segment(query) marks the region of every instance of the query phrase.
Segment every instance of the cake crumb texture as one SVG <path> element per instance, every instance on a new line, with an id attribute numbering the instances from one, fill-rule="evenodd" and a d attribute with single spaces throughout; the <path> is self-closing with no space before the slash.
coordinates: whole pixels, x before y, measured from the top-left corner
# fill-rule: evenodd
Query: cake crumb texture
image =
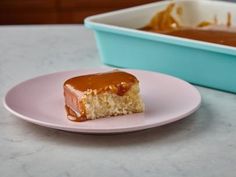
<path id="1" fill-rule="evenodd" d="M 96 95 L 94 94 L 89 94 L 83 97 L 82 101 L 85 107 L 87 120 L 88 119 L 94 119 L 102 117 L 112 116 L 123 115 L 142 112 L 144 111 L 144 105 L 139 94 L 139 88 L 138 83 L 136 83 L 122 96 L 120 96 L 111 92 L 104 92 Z"/>

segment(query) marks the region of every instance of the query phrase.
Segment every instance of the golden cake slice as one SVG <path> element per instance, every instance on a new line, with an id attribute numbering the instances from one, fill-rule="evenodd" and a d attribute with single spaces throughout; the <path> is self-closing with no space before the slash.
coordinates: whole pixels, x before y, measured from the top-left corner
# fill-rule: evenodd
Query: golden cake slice
<path id="1" fill-rule="evenodd" d="M 84 75 L 72 78 L 65 81 L 64 86 L 65 108 L 66 108 L 67 116 L 70 120 L 77 121 L 82 121 L 112 116 L 120 115 L 124 115 L 133 113 L 144 112 L 144 105 L 139 94 L 139 82 L 137 78 L 133 75 L 123 71 L 116 70 L 109 72 L 92 74 L 88 75 Z"/>

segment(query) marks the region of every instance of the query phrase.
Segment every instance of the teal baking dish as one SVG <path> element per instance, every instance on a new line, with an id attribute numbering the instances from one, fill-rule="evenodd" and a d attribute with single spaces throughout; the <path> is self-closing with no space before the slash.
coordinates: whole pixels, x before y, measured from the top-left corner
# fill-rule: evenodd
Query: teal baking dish
<path id="1" fill-rule="evenodd" d="M 105 64 L 118 67 L 131 68 L 155 71 L 170 74 L 195 84 L 236 93 L 236 48 L 222 45 L 171 36 L 141 31 L 136 29 L 146 25 L 155 13 L 163 9 L 173 1 L 163 1 L 161 2 L 153 3 L 108 13 L 92 16 L 85 19 L 85 26 L 94 30 L 98 48 L 102 62 Z M 227 2 L 215 1 L 201 1 L 182 0 L 174 1 L 177 7 L 181 7 L 184 9 L 181 22 L 186 25 L 193 25 L 205 20 L 211 20 L 217 16 L 220 23 L 224 23 L 226 15 L 229 11 L 233 17 L 236 16 L 236 4 Z M 232 21 L 232 25 L 236 24 L 236 20 Z"/>

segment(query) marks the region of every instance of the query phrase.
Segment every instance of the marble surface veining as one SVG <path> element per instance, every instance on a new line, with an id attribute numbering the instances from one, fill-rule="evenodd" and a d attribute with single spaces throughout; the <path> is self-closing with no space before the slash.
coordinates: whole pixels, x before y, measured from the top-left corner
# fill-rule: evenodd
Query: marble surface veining
<path id="1" fill-rule="evenodd" d="M 73 176 L 88 177 L 98 176 L 129 177 L 143 176 L 154 177 L 232 177 L 236 177 L 236 95 L 206 88 L 198 87 L 203 99 L 201 108 L 197 112 L 185 119 L 171 124 L 147 130 L 132 133 L 112 135 L 90 135 L 71 133 L 42 127 L 24 121 L 12 115 L 0 105 L 0 177 L 40 177 L 69 177 Z M 6 26 L 0 27 L 0 95 L 1 101 L 9 88 L 22 81 L 36 76 L 59 71 L 101 66 L 94 38 L 92 32 L 79 25 L 69 26 Z"/>

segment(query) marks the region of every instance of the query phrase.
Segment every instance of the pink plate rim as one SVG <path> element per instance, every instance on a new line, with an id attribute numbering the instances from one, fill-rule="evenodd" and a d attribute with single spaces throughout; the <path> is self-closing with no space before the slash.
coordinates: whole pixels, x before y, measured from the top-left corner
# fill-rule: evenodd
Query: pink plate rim
<path id="1" fill-rule="evenodd" d="M 84 127 L 75 128 L 68 125 L 61 125 L 37 120 L 31 117 L 26 116 L 16 111 L 9 106 L 7 102 L 8 97 L 17 87 L 21 85 L 32 81 L 33 80 L 48 76 L 66 73 L 71 72 L 88 72 L 92 70 L 101 70 L 101 71 L 109 69 L 109 70 L 112 68 L 92 68 L 88 69 L 81 69 L 65 71 L 56 72 L 42 75 L 29 79 L 25 80 L 26 81 L 21 82 L 9 89 L 5 95 L 3 102 L 3 105 L 9 112 L 18 117 L 29 122 L 42 126 L 50 128 L 72 132 L 85 133 L 99 134 L 114 133 L 120 133 L 137 131 L 156 127 L 171 123 L 177 121 L 190 115 L 199 109 L 199 108 L 201 104 L 201 96 L 198 90 L 193 86 L 187 82 L 183 80 L 176 77 L 161 73 L 157 72 L 143 70 L 131 69 L 120 69 L 129 72 L 135 71 L 138 72 L 154 73 L 159 75 L 162 76 L 167 76 L 170 78 L 180 81 L 189 86 L 195 91 L 196 95 L 196 105 L 190 110 L 178 116 L 169 119 L 165 121 L 150 124 L 144 125 L 137 125 L 127 126 L 124 128 L 109 128 L 103 129 L 95 128 L 93 127 L 92 129 Z M 143 114 L 141 113 L 136 113 L 139 114 Z"/>

